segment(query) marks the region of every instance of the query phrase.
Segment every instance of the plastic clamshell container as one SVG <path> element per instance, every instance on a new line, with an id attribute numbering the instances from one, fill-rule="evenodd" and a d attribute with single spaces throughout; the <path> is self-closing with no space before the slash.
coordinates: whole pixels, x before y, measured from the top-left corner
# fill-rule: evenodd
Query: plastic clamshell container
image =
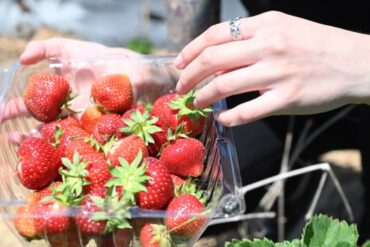
<path id="1" fill-rule="evenodd" d="M 78 92 L 78 98 L 72 102 L 72 108 L 76 110 L 83 109 L 90 105 L 90 87 L 93 80 L 101 76 L 118 73 L 123 73 L 128 75 L 133 85 L 135 101 L 153 102 L 159 96 L 174 90 L 180 72 L 175 69 L 172 64 L 173 56 L 146 56 L 135 58 L 128 58 L 121 54 L 116 54 L 104 56 L 93 60 L 59 62 L 46 62 L 28 66 L 22 66 L 18 63 L 14 63 L 10 68 L 0 72 L 0 153 L 0 213 L 3 219 L 21 242 L 23 246 L 49 246 L 49 242 L 55 241 L 63 246 L 104 246 L 107 239 L 111 242 L 111 246 L 141 246 L 138 236 L 132 231 L 114 230 L 112 233 L 100 236 L 84 236 L 77 227 L 71 228 L 67 232 L 53 236 L 45 232 L 41 240 L 26 241 L 17 231 L 14 226 L 14 217 L 18 208 L 23 205 L 27 204 L 27 197 L 33 192 L 23 186 L 16 175 L 17 155 L 17 149 L 21 140 L 27 136 L 40 136 L 39 130 L 42 123 L 36 120 L 29 115 L 22 100 L 23 92 L 29 76 L 38 73 L 47 72 L 60 74 L 69 81 L 73 92 Z M 204 165 L 204 170 L 197 184 L 199 188 L 206 191 L 206 214 L 188 216 L 194 219 L 201 217 L 205 218 L 202 228 L 194 235 L 187 239 L 173 237 L 175 246 L 192 246 L 206 228 L 209 222 L 215 218 L 229 217 L 241 214 L 245 209 L 244 197 L 240 196 L 239 190 L 241 183 L 238 164 L 231 130 L 217 123 L 213 118 L 213 114 L 226 108 L 225 101 L 220 101 L 212 106 L 213 112 L 207 119 L 205 127 L 200 138 L 206 148 L 206 159 Z M 130 222 L 141 219 L 138 221 L 163 223 L 165 215 L 165 210 L 144 210 L 134 206 L 130 211 L 131 217 Z M 73 220 L 77 208 L 73 207 L 63 213 Z M 32 214 L 27 217 L 43 217 L 43 215 L 36 215 Z M 109 217 L 121 217 L 113 214 Z"/>

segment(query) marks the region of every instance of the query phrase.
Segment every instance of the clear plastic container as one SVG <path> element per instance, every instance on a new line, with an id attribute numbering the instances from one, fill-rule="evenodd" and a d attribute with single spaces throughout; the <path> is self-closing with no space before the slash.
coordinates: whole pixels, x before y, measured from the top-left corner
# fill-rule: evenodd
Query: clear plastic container
<path id="1" fill-rule="evenodd" d="M 148 56 L 132 59 L 119 54 L 114 54 L 87 61 L 77 61 L 41 63 L 30 66 L 22 66 L 18 63 L 14 63 L 10 68 L 0 73 L 0 84 L 1 88 L 0 97 L 0 192 L 0 213 L 7 224 L 24 246 L 48 246 L 47 238 L 54 237 L 45 233 L 44 239 L 29 242 L 19 235 L 14 227 L 13 218 L 17 209 L 23 204 L 27 204 L 27 196 L 32 192 L 24 187 L 20 182 L 16 174 L 17 157 L 16 152 L 20 139 L 30 135 L 38 136 L 41 123 L 28 115 L 21 99 L 28 77 L 33 74 L 43 72 L 49 72 L 61 74 L 70 82 L 73 91 L 79 91 L 78 101 L 73 101 L 73 109 L 85 108 L 90 102 L 89 95 L 91 82 L 98 76 L 120 72 L 126 73 L 130 78 L 134 86 L 135 100 L 153 101 L 157 97 L 174 89 L 179 72 L 174 69 L 171 56 Z M 237 216 L 245 211 L 244 199 L 239 192 L 241 182 L 235 149 L 230 129 L 222 126 L 213 120 L 212 113 L 207 121 L 205 128 L 200 138 L 206 146 L 206 157 L 204 170 L 198 182 L 198 187 L 207 191 L 207 213 L 202 215 L 192 215 L 191 218 L 206 217 L 206 222 L 198 233 L 189 239 L 176 239 L 175 246 L 192 246 L 213 218 Z M 90 238 L 83 236 L 78 228 L 72 228 L 70 231 L 57 236 L 62 244 L 57 246 L 84 246 L 89 242 L 88 246 L 104 246 L 104 238 L 111 237 L 113 240 L 109 246 L 128 246 L 127 243 L 120 242 L 119 238 L 130 236 L 131 246 L 141 246 L 138 237 L 131 230 L 130 234 L 116 230 L 108 236 L 97 236 Z M 156 222 L 163 222 L 165 215 L 165 210 L 149 211 L 135 207 L 130 209 L 131 215 L 130 221 L 138 219 L 146 221 L 150 219 Z M 226 103 L 222 101 L 213 105 L 213 114 L 226 108 Z M 76 206 L 65 213 L 73 219 L 76 211 Z M 79 238 L 78 242 L 71 243 L 69 238 Z M 43 217 L 43 215 L 32 214 L 28 217 Z M 14 114 L 16 108 L 20 113 Z M 111 215 L 111 217 L 121 217 L 118 215 Z"/>

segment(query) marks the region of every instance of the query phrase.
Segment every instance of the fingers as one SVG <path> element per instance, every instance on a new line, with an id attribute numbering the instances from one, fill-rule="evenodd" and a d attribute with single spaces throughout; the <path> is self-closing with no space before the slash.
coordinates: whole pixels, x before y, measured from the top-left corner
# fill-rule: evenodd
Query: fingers
<path id="1" fill-rule="evenodd" d="M 208 47 L 183 70 L 176 88 L 178 93 L 183 94 L 190 90 L 203 80 L 211 75 L 213 75 L 220 71 L 226 71 L 235 69 L 239 67 L 243 67 L 255 63 L 258 59 L 258 44 L 251 40 L 242 40 L 244 41 L 229 42 L 229 43 Z"/>
<path id="2" fill-rule="evenodd" d="M 272 81 L 278 79 L 274 77 L 273 73 L 266 73 L 268 70 L 268 65 L 260 63 L 228 72 L 218 76 L 198 91 L 196 97 L 194 104 L 197 108 L 204 108 L 220 100 L 229 96 L 254 91 L 265 91 L 268 86 Z"/>
<path id="3" fill-rule="evenodd" d="M 229 24 L 228 22 L 223 22 L 210 27 L 204 32 L 187 45 L 176 58 L 174 63 L 177 68 L 182 69 L 184 68 L 196 57 L 207 47 L 225 43 L 233 41 L 230 31 Z M 255 17 L 250 17 L 241 19 L 240 24 L 242 39 L 244 40 L 248 39 L 253 36 L 256 29 L 256 27 L 253 22 L 255 21 Z"/>
<path id="4" fill-rule="evenodd" d="M 229 110 L 221 112 L 216 116 L 216 120 L 222 124 L 226 126 L 234 126 L 243 124 L 247 123 L 269 116 L 277 114 L 277 110 L 282 108 L 282 101 L 273 93 L 267 92 L 262 95 L 252 100 L 239 105 Z"/>
<path id="5" fill-rule="evenodd" d="M 0 105 L 1 111 L 3 111 L 3 115 L 1 117 L 1 122 L 6 120 L 11 119 L 22 116 L 26 116 L 30 114 L 29 113 L 24 103 L 22 98 L 17 98 L 19 99 L 14 99 L 7 102 L 6 106 L 2 105 Z"/>
<path id="6" fill-rule="evenodd" d="M 29 65 L 34 64 L 40 61 L 45 59 L 56 58 L 62 57 L 63 53 L 63 50 L 60 44 L 60 43 L 59 39 L 47 39 L 49 40 L 36 41 L 32 41 L 26 46 L 25 51 L 21 54 L 20 58 L 20 62 L 24 65 Z"/>

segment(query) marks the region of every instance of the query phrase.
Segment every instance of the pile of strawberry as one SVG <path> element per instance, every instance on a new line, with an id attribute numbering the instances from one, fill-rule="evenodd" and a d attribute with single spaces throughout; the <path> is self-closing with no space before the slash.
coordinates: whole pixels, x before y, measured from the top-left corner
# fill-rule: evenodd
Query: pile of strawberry
<path id="1" fill-rule="evenodd" d="M 28 204 L 20 206 L 14 218 L 14 224 L 19 234 L 29 240 L 47 238 L 51 246 L 79 246 L 95 238 L 99 246 L 128 246 L 135 236 L 139 238 L 142 246 L 176 246 L 176 243 L 186 241 L 198 235 L 206 223 L 208 212 L 204 200 L 204 193 L 196 189 L 194 180 L 202 174 L 205 157 L 205 149 L 202 143 L 196 138 L 202 131 L 209 109 L 194 109 L 193 102 L 195 97 L 193 92 L 181 96 L 174 93 L 163 95 L 154 102 L 133 103 L 132 84 L 126 75 L 109 75 L 95 80 L 91 87 L 91 105 L 79 113 L 72 111 L 70 102 L 73 98 L 69 83 L 61 76 L 54 74 L 37 74 L 30 77 L 24 92 L 24 102 L 32 116 L 43 123 L 40 128 L 41 136 L 27 138 L 21 142 L 18 151 L 17 175 L 21 183 L 32 192 L 28 198 Z M 139 218 L 132 215 L 133 210 L 165 210 L 165 217 L 161 219 Z"/>

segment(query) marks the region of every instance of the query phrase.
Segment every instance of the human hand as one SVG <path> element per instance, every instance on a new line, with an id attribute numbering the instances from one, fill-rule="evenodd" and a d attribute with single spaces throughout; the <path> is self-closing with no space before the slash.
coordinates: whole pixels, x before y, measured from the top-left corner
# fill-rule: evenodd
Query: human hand
<path id="1" fill-rule="evenodd" d="M 262 118 L 273 115 L 300 114 L 310 114 L 326 111 L 350 103 L 370 103 L 370 36 L 364 35 L 316 23 L 277 12 L 268 12 L 257 16 L 241 19 L 242 40 L 233 42 L 227 22 L 214 25 L 186 46 L 181 52 L 175 61 L 175 65 L 180 69 L 184 69 L 180 77 L 177 87 L 178 93 L 185 93 L 194 87 L 201 81 L 209 76 L 216 75 L 214 79 L 198 91 L 195 103 L 196 107 L 202 108 L 229 96 L 259 90 L 260 96 L 226 111 L 219 113 L 216 117 L 218 121 L 227 126 L 232 126 L 250 122 Z"/>

